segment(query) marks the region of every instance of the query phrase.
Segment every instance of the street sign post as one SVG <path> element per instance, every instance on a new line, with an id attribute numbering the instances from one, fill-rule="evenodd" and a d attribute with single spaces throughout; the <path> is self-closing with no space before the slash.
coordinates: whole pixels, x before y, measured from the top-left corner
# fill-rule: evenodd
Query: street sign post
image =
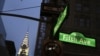
<path id="1" fill-rule="evenodd" d="M 89 38 L 85 37 L 82 33 L 76 32 L 72 32 L 71 34 L 59 33 L 59 39 L 60 41 L 72 43 L 82 45 L 94 47 L 96 47 L 95 41 L 96 43 L 95 39 L 91 38 Z"/>
<path id="2" fill-rule="evenodd" d="M 63 12 L 62 11 L 58 18 L 56 25 L 54 26 L 53 35 L 54 36 L 57 32 L 64 20 L 67 14 L 67 11 L 68 7 L 66 6 Z"/>

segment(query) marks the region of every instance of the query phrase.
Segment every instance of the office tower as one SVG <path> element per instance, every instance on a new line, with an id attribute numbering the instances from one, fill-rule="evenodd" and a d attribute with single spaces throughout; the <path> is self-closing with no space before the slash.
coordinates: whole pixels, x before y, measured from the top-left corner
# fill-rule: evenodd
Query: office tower
<path id="1" fill-rule="evenodd" d="M 3 22 L 2 23 L 2 19 L 0 15 L 0 34 L 2 34 L 5 40 L 6 36 L 6 33 Z M 5 0 L 0 0 L 0 13 L 2 11 L 4 4 Z"/>
<path id="2" fill-rule="evenodd" d="M 1 16 L 0 17 L 0 56 L 9 56 L 8 51 L 6 47 L 5 41 L 6 37 L 6 33 L 3 22 Z M 6 0 L 0 0 L 0 13 L 2 11 L 5 1 Z"/>
<path id="3" fill-rule="evenodd" d="M 6 46 L 9 52 L 9 55 L 11 56 L 15 56 L 16 55 L 16 51 L 15 44 L 14 42 L 10 40 L 6 40 Z"/>
<path id="4" fill-rule="evenodd" d="M 22 44 L 21 42 L 21 47 L 20 47 L 18 52 L 17 55 L 18 56 L 29 56 L 29 39 L 28 41 L 29 37 L 29 35 L 28 37 L 29 33 L 28 30 L 24 38 Z"/>
<path id="5" fill-rule="evenodd" d="M 41 22 L 39 23 L 38 34 L 36 42 L 35 52 L 34 56 L 41 56 L 43 51 L 42 50 L 44 40 L 46 40 L 50 38 L 52 38 L 52 33 L 53 27 L 56 22 L 57 19 L 61 11 L 63 11 L 64 8 L 67 4 L 65 0 L 58 0 L 60 1 L 56 0 L 43 0 L 41 4 L 41 8 L 40 19 L 43 20 L 48 21 L 46 22 Z"/>

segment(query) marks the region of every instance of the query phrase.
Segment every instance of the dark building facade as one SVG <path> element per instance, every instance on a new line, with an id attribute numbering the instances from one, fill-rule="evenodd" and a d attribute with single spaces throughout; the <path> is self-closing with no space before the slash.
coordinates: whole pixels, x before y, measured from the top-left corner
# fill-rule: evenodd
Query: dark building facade
<path id="1" fill-rule="evenodd" d="M 54 22 L 58 19 L 56 19 L 59 15 L 62 10 L 63 12 L 63 10 L 66 5 L 66 1 L 64 1 L 58 0 L 60 1 L 54 0 L 43 0 L 41 4 L 41 8 L 40 19 L 43 20 L 48 21 L 46 22 L 40 22 L 39 25 L 38 33 L 37 38 L 35 50 L 35 52 L 34 56 L 42 56 L 42 51 L 43 53 L 42 48 L 44 41 L 45 40 L 50 39 L 48 38 L 52 37 L 52 33 L 51 35 L 53 27 L 56 22 Z"/>
<path id="2" fill-rule="evenodd" d="M 96 47 L 92 48 L 92 47 L 83 46 L 74 44 L 66 43 L 62 43 L 64 44 L 63 47 L 64 51 L 64 55 L 63 56 L 69 55 L 70 56 L 76 56 L 74 55 L 79 56 L 99 56 L 100 54 L 99 55 L 100 49 L 100 45 L 98 44 L 100 39 L 99 36 L 100 38 L 99 34 L 100 36 L 100 28 L 99 30 L 100 26 L 99 28 L 100 21 L 99 23 L 100 19 L 98 18 L 100 18 L 99 14 L 100 16 L 100 9 L 99 11 L 100 7 L 99 5 L 100 1 L 96 0 L 72 0 L 74 1 L 70 0 L 69 0 L 70 8 L 70 13 L 68 17 L 65 21 L 60 31 L 66 33 L 76 32 L 80 32 L 84 34 L 84 36 L 88 36 L 86 37 L 92 38 L 96 40 Z"/>
<path id="3" fill-rule="evenodd" d="M 16 56 L 16 52 L 15 43 L 13 41 L 7 40 L 6 41 L 6 47 L 8 51 L 10 56 Z"/>
<path id="4" fill-rule="evenodd" d="M 5 41 L 6 37 L 6 34 L 4 26 L 2 20 L 1 15 L 0 18 L 0 56 L 9 56 L 8 51 L 6 47 Z M 0 0 L 0 13 L 2 11 L 5 0 Z"/>
<path id="5" fill-rule="evenodd" d="M 100 50 L 100 46 L 99 42 L 100 38 L 99 39 L 100 35 L 99 37 L 100 33 L 100 25 L 99 27 L 100 21 L 99 23 L 100 19 L 99 20 L 100 16 L 100 1 L 98 0 L 43 0 L 42 4 L 41 5 L 41 15 L 40 15 L 42 20 L 50 21 L 49 23 L 41 22 L 40 21 L 39 28 L 37 39 L 36 45 L 35 52 L 34 56 L 41 56 L 42 54 L 42 49 L 44 41 L 53 36 L 50 35 L 53 33 L 52 30 L 59 15 L 62 10 L 63 10 L 67 3 L 70 5 L 68 5 L 69 7 L 69 11 L 68 9 L 69 13 L 68 18 L 66 18 L 59 32 L 63 32 L 69 34 L 72 32 L 78 32 L 83 33 L 83 35 L 88 37 L 91 38 L 95 39 L 96 43 L 96 47 L 92 47 L 81 45 L 70 43 L 60 41 L 62 42 L 62 47 L 63 51 L 62 54 L 63 52 L 62 56 L 99 56 L 100 54 L 99 55 Z"/>

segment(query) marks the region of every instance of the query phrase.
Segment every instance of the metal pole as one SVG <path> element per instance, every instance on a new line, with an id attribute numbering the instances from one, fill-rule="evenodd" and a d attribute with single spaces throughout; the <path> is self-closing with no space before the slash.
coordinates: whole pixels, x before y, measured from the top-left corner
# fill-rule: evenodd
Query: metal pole
<path id="1" fill-rule="evenodd" d="M 10 13 L 6 13 L 0 12 L 0 15 L 4 15 L 9 16 L 18 17 L 28 19 L 32 20 L 39 21 L 46 23 L 50 23 L 47 21 L 36 18 L 28 16 L 15 14 Z"/>

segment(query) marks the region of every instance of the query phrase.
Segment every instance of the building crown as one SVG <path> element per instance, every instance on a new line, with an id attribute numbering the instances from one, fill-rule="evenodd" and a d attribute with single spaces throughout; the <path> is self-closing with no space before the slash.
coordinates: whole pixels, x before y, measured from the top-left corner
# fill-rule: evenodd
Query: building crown
<path id="1" fill-rule="evenodd" d="M 28 28 L 24 38 L 22 44 L 21 43 L 21 48 L 19 50 L 17 55 L 20 56 L 29 56 L 29 38 L 28 40 L 29 36 L 29 28 Z"/>

